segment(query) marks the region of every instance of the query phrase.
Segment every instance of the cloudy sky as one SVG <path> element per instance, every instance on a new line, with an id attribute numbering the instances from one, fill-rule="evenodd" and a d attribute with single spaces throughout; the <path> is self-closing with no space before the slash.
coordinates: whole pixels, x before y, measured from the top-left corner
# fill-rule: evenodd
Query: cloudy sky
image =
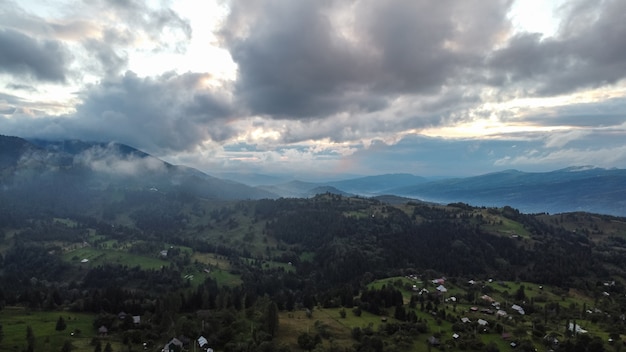
<path id="1" fill-rule="evenodd" d="M 0 0 L 0 134 L 36 138 L 123 142 L 173 163 L 191 166 L 212 174 L 229 171 L 289 174 L 299 176 L 365 175 L 404 172 L 425 176 L 468 176 L 501 170 L 546 171 L 576 165 L 626 168 L 626 1 L 530 0 L 256 0 L 159 0 L 151 1 L 129 0 Z"/>

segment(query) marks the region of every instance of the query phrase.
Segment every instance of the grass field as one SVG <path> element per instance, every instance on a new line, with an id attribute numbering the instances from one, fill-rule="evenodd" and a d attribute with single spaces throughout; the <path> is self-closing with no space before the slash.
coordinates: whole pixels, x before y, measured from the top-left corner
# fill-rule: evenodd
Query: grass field
<path id="1" fill-rule="evenodd" d="M 351 347 L 356 341 L 352 340 L 351 333 L 352 328 L 357 327 L 364 328 L 370 326 L 375 332 L 381 323 L 381 317 L 363 311 L 360 317 L 355 316 L 350 309 L 346 309 L 346 318 L 341 318 L 340 312 L 341 308 L 321 308 L 317 307 L 312 311 L 312 315 L 309 319 L 304 310 L 292 312 L 281 312 L 279 317 L 280 321 L 280 333 L 276 341 L 287 345 L 294 351 L 302 349 L 297 345 L 297 339 L 299 335 L 306 332 L 313 335 L 319 332 L 319 329 L 323 329 L 332 339 L 337 347 Z M 330 339 L 325 339 L 324 344 L 328 346 Z"/>
<path id="2" fill-rule="evenodd" d="M 154 257 L 143 256 L 126 252 L 122 250 L 99 249 L 91 247 L 84 247 L 69 251 L 63 254 L 63 258 L 67 261 L 81 266 L 90 267 L 106 264 L 114 264 L 125 265 L 129 267 L 134 267 L 138 266 L 143 269 L 158 269 L 163 266 L 167 266 L 168 262 L 160 258 Z M 88 259 L 87 263 L 80 263 L 84 259 Z"/>
<path id="3" fill-rule="evenodd" d="M 242 283 L 241 277 L 237 275 L 231 273 L 227 271 L 218 269 L 211 272 L 210 277 L 217 281 L 218 286 L 236 286 Z"/>
<path id="4" fill-rule="evenodd" d="M 95 316 L 90 314 L 67 312 L 33 312 L 21 307 L 5 307 L 0 313 L 0 321 L 3 326 L 4 338 L 0 346 L 0 351 L 22 351 L 26 346 L 26 336 L 27 326 L 31 327 L 35 336 L 35 351 L 59 351 L 66 340 L 69 340 L 75 348 L 74 351 L 93 351 L 93 347 L 90 343 L 95 334 L 92 324 L 94 320 Z M 60 316 L 65 320 L 67 326 L 65 330 L 61 331 L 55 331 L 56 323 Z"/>
<path id="5" fill-rule="evenodd" d="M 502 216 L 496 216 L 489 214 L 486 210 L 481 213 L 486 221 L 491 221 L 491 224 L 484 224 L 480 227 L 488 232 L 501 235 L 510 236 L 516 235 L 522 238 L 531 238 L 530 233 L 519 223 Z"/>
<path id="6" fill-rule="evenodd" d="M 229 270 L 231 266 L 229 261 L 226 259 L 217 255 L 213 254 L 195 253 L 191 256 L 191 260 L 194 261 L 212 266 L 219 269 Z"/>

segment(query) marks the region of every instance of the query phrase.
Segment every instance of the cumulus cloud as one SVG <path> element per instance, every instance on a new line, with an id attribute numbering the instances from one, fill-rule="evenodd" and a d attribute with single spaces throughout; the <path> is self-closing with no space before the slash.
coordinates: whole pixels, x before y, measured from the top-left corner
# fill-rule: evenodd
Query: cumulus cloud
<path id="1" fill-rule="evenodd" d="M 119 20 L 127 26 L 124 30 L 130 37 L 137 36 L 146 35 L 154 42 L 164 47 L 176 46 L 180 43 L 170 43 L 162 41 L 161 37 L 165 31 L 171 31 L 181 35 L 182 39 L 189 39 L 192 34 L 192 30 L 188 21 L 182 18 L 174 11 L 167 7 L 151 8 L 147 2 L 139 0 L 101 0 L 92 2 L 93 6 L 99 8 L 105 13 L 113 13 L 115 19 Z M 137 32 L 136 29 L 140 29 L 143 32 Z M 128 33 L 132 29 L 136 30 Z"/>
<path id="2" fill-rule="evenodd" d="M 297 170 L 321 161 L 325 170 L 356 168 L 367 174 L 400 166 L 406 171 L 420 173 L 431 164 L 446 164 L 441 174 L 449 174 L 461 167 L 473 170 L 520 165 L 535 166 L 552 155 L 567 158 L 565 151 L 617 150 L 623 136 L 626 66 L 626 4 L 619 0 L 602 0 L 592 4 L 582 0 L 568 1 L 559 13 L 561 26 L 553 36 L 515 31 L 510 22 L 511 0 L 432 1 L 428 0 L 269 0 L 224 2 L 224 21 L 201 28 L 214 32 L 222 48 L 229 51 L 238 72 L 224 75 L 181 70 L 171 58 L 181 58 L 186 49 L 204 56 L 193 61 L 220 62 L 208 52 L 198 51 L 190 18 L 172 9 L 185 10 L 185 5 L 135 0 L 95 0 L 64 3 L 51 12 L 28 12 L 38 6 L 0 0 L 0 47 L 14 50 L 0 52 L 0 76 L 5 92 L 0 92 L 0 130 L 25 137 L 68 138 L 126 143 L 173 160 L 189 161 L 196 165 L 239 167 L 249 165 Z M 419 133 L 458 131 L 461 126 L 490 128 L 477 133 L 500 141 L 425 139 Z M 65 101 L 48 98 L 56 88 L 73 85 L 74 90 Z M 527 131 L 519 136 L 505 131 Z M 563 130 L 549 134 L 535 131 Z M 543 105 L 549 96 L 553 103 Z"/>
<path id="3" fill-rule="evenodd" d="M 368 1 L 350 2 L 328 1 L 293 1 L 270 0 L 249 7 L 249 2 L 233 1 L 230 14 L 222 30 L 224 40 L 239 68 L 239 79 L 236 87 L 239 98 L 255 113 L 281 118 L 313 118 L 341 112 L 368 112 L 381 110 L 400 94 L 437 93 L 445 86 L 467 81 L 466 71 L 479 65 L 485 50 L 498 41 L 501 32 L 506 31 L 509 25 L 505 17 L 510 1 L 480 1 L 454 2 L 410 1 L 397 0 L 390 2 Z"/>
<path id="4" fill-rule="evenodd" d="M 191 24 L 177 13 L 163 3 L 156 7 L 148 2 L 132 0 L 98 0 L 94 1 L 58 3 L 65 10 L 52 16 L 43 17 L 25 10 L 16 3 L 9 1 L 3 1 L 3 7 L 0 11 L 0 45 L 5 49 L 0 54 L 0 70 L 11 74 L 28 73 L 40 80 L 65 82 L 68 77 L 68 70 L 72 69 L 74 78 L 80 79 L 85 73 L 99 73 L 109 76 L 122 72 L 127 68 L 128 60 L 127 53 L 129 48 L 155 53 L 165 51 L 183 53 L 192 34 Z M 71 49 L 73 55 L 68 54 Z"/>
<path id="5" fill-rule="evenodd" d="M 71 115 L 41 118 L 28 116 L 22 112 L 15 112 L 9 117 L 0 119 L 0 127 L 4 132 L 26 137 L 61 139 L 71 138 L 98 141 L 115 141 L 139 147 L 153 153 L 163 154 L 193 149 L 206 140 L 222 141 L 236 134 L 228 122 L 236 113 L 227 93 L 216 87 L 207 87 L 204 82 L 211 77 L 206 74 L 187 73 L 180 75 L 173 73 L 167 73 L 157 77 L 142 78 L 128 71 L 125 75 L 106 80 L 85 90 L 82 94 L 82 101 Z M 21 103 L 19 98 L 8 96 L 7 112 Z"/>
<path id="6" fill-rule="evenodd" d="M 619 0 L 605 0 L 592 3 L 580 0 L 571 2 L 563 9 L 564 15 L 561 28 L 555 36 L 543 39 L 539 34 L 522 33 L 512 38 L 505 47 L 493 53 L 487 63 L 495 81 L 501 85 L 513 85 L 522 84 L 530 93 L 547 96 L 571 92 L 584 88 L 590 88 L 614 84 L 626 77 L 626 44 L 623 39 L 626 35 L 626 3 Z"/>
<path id="7" fill-rule="evenodd" d="M 46 81 L 64 82 L 66 78 L 70 56 L 62 43 L 52 40 L 39 40 L 14 30 L 0 28 L 0 66 L 0 72 L 8 73 L 13 75 L 31 77 L 37 80 Z"/>
<path id="8" fill-rule="evenodd" d="M 115 47 L 111 42 L 107 41 L 106 36 L 103 40 L 93 39 L 85 39 L 83 42 L 84 47 L 90 55 L 96 59 L 99 64 L 99 66 L 95 69 L 103 71 L 105 77 L 113 77 L 120 73 L 128 65 L 128 57 L 123 53 L 116 52 Z"/>
<path id="9" fill-rule="evenodd" d="M 83 93 L 83 100 L 72 116 L 32 121 L 45 129 L 53 124 L 62 127 L 63 134 L 90 140 L 111 140 L 143 147 L 153 152 L 178 151 L 192 148 L 206 139 L 223 140 L 233 133 L 226 122 L 233 112 L 228 96 L 223 94 L 219 90 L 205 87 L 203 83 L 209 77 L 205 74 L 188 73 L 181 75 L 170 73 L 152 78 L 142 78 L 128 71 L 124 76 L 104 81 L 100 84 L 92 86 Z M 51 135 L 47 137 L 62 137 Z"/>

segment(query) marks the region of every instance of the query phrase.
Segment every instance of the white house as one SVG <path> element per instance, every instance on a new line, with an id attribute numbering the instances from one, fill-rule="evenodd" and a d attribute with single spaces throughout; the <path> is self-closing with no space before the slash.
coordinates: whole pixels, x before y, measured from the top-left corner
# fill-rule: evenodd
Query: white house
<path id="1" fill-rule="evenodd" d="M 208 344 L 208 340 L 205 337 L 201 336 L 197 339 L 197 341 L 199 346 L 202 348 L 206 345 Z"/>
<path id="2" fill-rule="evenodd" d="M 524 309 L 520 306 L 516 304 L 515 304 L 511 306 L 511 310 L 512 309 L 518 312 L 519 314 L 524 315 L 525 313 Z"/>
<path id="3" fill-rule="evenodd" d="M 587 330 L 581 328 L 580 325 L 570 322 L 568 328 L 569 331 L 574 332 L 577 334 L 579 333 L 584 334 L 588 332 Z"/>

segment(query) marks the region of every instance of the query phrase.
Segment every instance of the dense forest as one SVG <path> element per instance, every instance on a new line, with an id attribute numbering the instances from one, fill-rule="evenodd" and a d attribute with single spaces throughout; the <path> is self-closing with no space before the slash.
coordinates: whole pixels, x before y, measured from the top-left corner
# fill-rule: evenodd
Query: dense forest
<path id="1" fill-rule="evenodd" d="M 57 206 L 17 199 L 16 193 L 5 192 L 0 195 L 0 351 L 84 351 L 195 350 L 211 348 L 220 351 L 312 351 L 508 350 L 514 347 L 521 350 L 600 351 L 610 349 L 619 351 L 625 331 L 626 219 L 587 213 L 549 214 L 524 214 L 512 208 L 487 208 L 458 203 L 444 206 L 417 202 L 397 202 L 324 194 L 308 199 L 221 201 L 198 198 L 186 193 L 167 193 L 138 188 L 109 190 L 106 202 L 84 202 L 80 194 L 72 201 L 66 199 Z M 79 317 L 87 317 L 89 324 L 64 335 L 62 327 L 77 323 Z M 594 330 L 582 335 L 569 327 L 584 323 Z M 56 314 L 60 319 L 36 320 L 46 314 Z M 524 307 L 524 315 L 515 315 L 513 306 Z"/>

